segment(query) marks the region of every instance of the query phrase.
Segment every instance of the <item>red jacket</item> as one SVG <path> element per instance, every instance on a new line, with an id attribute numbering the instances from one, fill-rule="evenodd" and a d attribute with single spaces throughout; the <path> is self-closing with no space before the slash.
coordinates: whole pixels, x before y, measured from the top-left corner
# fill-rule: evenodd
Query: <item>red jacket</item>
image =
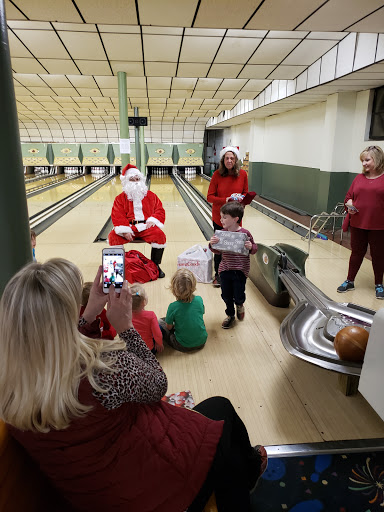
<path id="1" fill-rule="evenodd" d="M 220 217 L 220 207 L 226 203 L 226 198 L 230 196 L 234 193 L 239 193 L 245 195 L 248 191 L 248 174 L 242 169 L 240 169 L 238 177 L 228 175 L 224 177 L 220 175 L 218 170 L 215 171 L 211 179 L 208 191 L 207 198 L 208 202 L 212 204 L 212 221 L 221 226 Z"/>
<path id="2" fill-rule="evenodd" d="M 359 174 L 353 181 L 349 189 L 345 198 L 345 202 L 352 198 L 353 205 L 360 211 L 353 215 L 349 215 L 350 225 L 357 228 L 369 230 L 384 230 L 384 174 L 373 180 L 366 178 L 363 174 Z"/>
<path id="3" fill-rule="evenodd" d="M 156 226 L 161 229 L 164 227 L 165 217 L 165 211 L 160 200 L 157 195 L 150 191 L 149 190 L 142 201 L 134 205 L 133 201 L 128 200 L 127 196 L 124 191 L 116 197 L 113 204 L 111 216 L 114 227 L 115 233 L 119 235 L 122 233 L 130 231 L 129 226 L 132 220 L 150 220 L 154 222 Z"/>
<path id="4" fill-rule="evenodd" d="M 104 308 L 100 315 L 97 315 L 96 319 L 100 319 L 98 331 L 95 327 L 95 331 L 92 335 L 88 334 L 89 337 L 96 338 L 100 338 L 113 340 L 116 336 L 116 331 L 110 323 L 107 318 L 106 311 Z M 80 318 L 85 310 L 85 306 L 81 306 L 80 313 Z"/>

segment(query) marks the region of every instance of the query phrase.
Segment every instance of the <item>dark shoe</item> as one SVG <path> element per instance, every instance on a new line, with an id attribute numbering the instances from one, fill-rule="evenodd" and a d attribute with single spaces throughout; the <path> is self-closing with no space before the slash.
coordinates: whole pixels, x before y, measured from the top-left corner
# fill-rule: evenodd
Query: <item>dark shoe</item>
<path id="1" fill-rule="evenodd" d="M 384 289 L 382 284 L 377 284 L 379 285 L 375 285 L 376 297 L 378 299 L 384 299 Z"/>
<path id="2" fill-rule="evenodd" d="M 353 281 L 346 280 L 337 288 L 337 292 L 342 293 L 355 289 Z"/>
<path id="3" fill-rule="evenodd" d="M 218 287 L 217 288 L 221 287 L 221 282 L 219 274 L 216 274 L 212 283 L 214 287 Z"/>
<path id="4" fill-rule="evenodd" d="M 235 321 L 235 317 L 227 316 L 222 323 L 222 328 L 227 329 L 231 328 L 233 325 Z"/>
<path id="5" fill-rule="evenodd" d="M 245 309 L 243 305 L 239 306 L 236 306 L 236 312 L 238 320 L 243 321 L 244 319 L 245 313 Z"/>
<path id="6" fill-rule="evenodd" d="M 165 273 L 162 270 L 158 264 L 157 266 L 159 274 L 158 278 L 159 276 L 159 278 L 163 278 L 165 277 Z"/>
<path id="7" fill-rule="evenodd" d="M 253 451 L 252 458 L 253 459 L 258 462 L 258 470 L 256 476 L 256 482 L 255 480 L 249 485 L 253 487 L 251 487 L 250 494 L 252 494 L 257 486 L 262 476 L 266 470 L 268 465 L 268 456 L 265 448 L 261 445 L 258 445 L 252 448 Z"/>

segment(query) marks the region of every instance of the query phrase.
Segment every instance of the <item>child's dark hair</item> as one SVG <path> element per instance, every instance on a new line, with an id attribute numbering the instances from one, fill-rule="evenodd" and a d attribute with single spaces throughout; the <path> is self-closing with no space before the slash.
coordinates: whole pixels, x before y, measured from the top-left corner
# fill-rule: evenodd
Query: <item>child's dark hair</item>
<path id="1" fill-rule="evenodd" d="M 81 301 L 81 305 L 85 307 L 88 303 L 90 293 L 93 283 L 91 282 L 85 282 L 83 285 Z"/>
<path id="2" fill-rule="evenodd" d="M 244 213 L 244 206 L 242 205 L 237 201 L 230 201 L 226 203 L 220 208 L 220 212 L 225 215 L 228 215 L 234 218 L 238 216 L 238 223 L 240 224 L 242 220 Z"/>
<path id="3" fill-rule="evenodd" d="M 36 233 L 35 231 L 31 229 L 30 232 L 31 240 L 34 239 L 36 239 Z"/>

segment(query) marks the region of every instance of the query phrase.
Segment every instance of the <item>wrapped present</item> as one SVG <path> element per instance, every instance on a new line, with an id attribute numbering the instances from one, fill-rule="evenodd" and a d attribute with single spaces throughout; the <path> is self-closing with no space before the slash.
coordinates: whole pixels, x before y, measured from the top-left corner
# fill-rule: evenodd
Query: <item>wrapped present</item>
<path id="1" fill-rule="evenodd" d="M 186 268 L 192 272 L 195 276 L 197 281 L 203 283 L 212 283 L 212 253 L 208 247 L 203 247 L 199 245 L 194 245 L 178 256 L 177 261 L 177 269 Z"/>
<path id="2" fill-rule="evenodd" d="M 215 235 L 219 238 L 219 242 L 211 247 L 217 250 L 224 252 L 228 252 L 236 254 L 244 255 L 248 255 L 249 251 L 244 245 L 248 238 L 246 233 L 240 232 L 236 232 L 220 230 L 216 230 Z"/>
<path id="3" fill-rule="evenodd" d="M 188 391 L 183 391 L 167 395 L 166 395 L 161 399 L 168 403 L 177 407 L 182 407 L 192 409 L 194 408 L 195 404 L 191 391 L 187 390 Z"/>

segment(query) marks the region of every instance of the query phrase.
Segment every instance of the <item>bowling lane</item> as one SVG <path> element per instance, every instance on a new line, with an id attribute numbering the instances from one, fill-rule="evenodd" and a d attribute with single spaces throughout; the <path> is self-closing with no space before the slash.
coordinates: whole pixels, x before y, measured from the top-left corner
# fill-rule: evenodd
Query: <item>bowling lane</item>
<path id="1" fill-rule="evenodd" d="M 57 176 L 48 176 L 46 177 L 41 179 L 30 183 L 26 183 L 25 186 L 27 192 L 34 188 L 39 186 L 51 184 L 51 183 L 56 181 L 57 180 Z M 65 179 L 65 175 L 60 175 L 61 179 Z"/>
<path id="2" fill-rule="evenodd" d="M 41 193 L 27 199 L 28 210 L 30 218 L 34 214 L 38 213 L 54 203 L 63 199 L 71 194 L 80 190 L 94 181 L 94 177 L 90 175 L 85 175 L 58 186 L 42 192 Z"/>

